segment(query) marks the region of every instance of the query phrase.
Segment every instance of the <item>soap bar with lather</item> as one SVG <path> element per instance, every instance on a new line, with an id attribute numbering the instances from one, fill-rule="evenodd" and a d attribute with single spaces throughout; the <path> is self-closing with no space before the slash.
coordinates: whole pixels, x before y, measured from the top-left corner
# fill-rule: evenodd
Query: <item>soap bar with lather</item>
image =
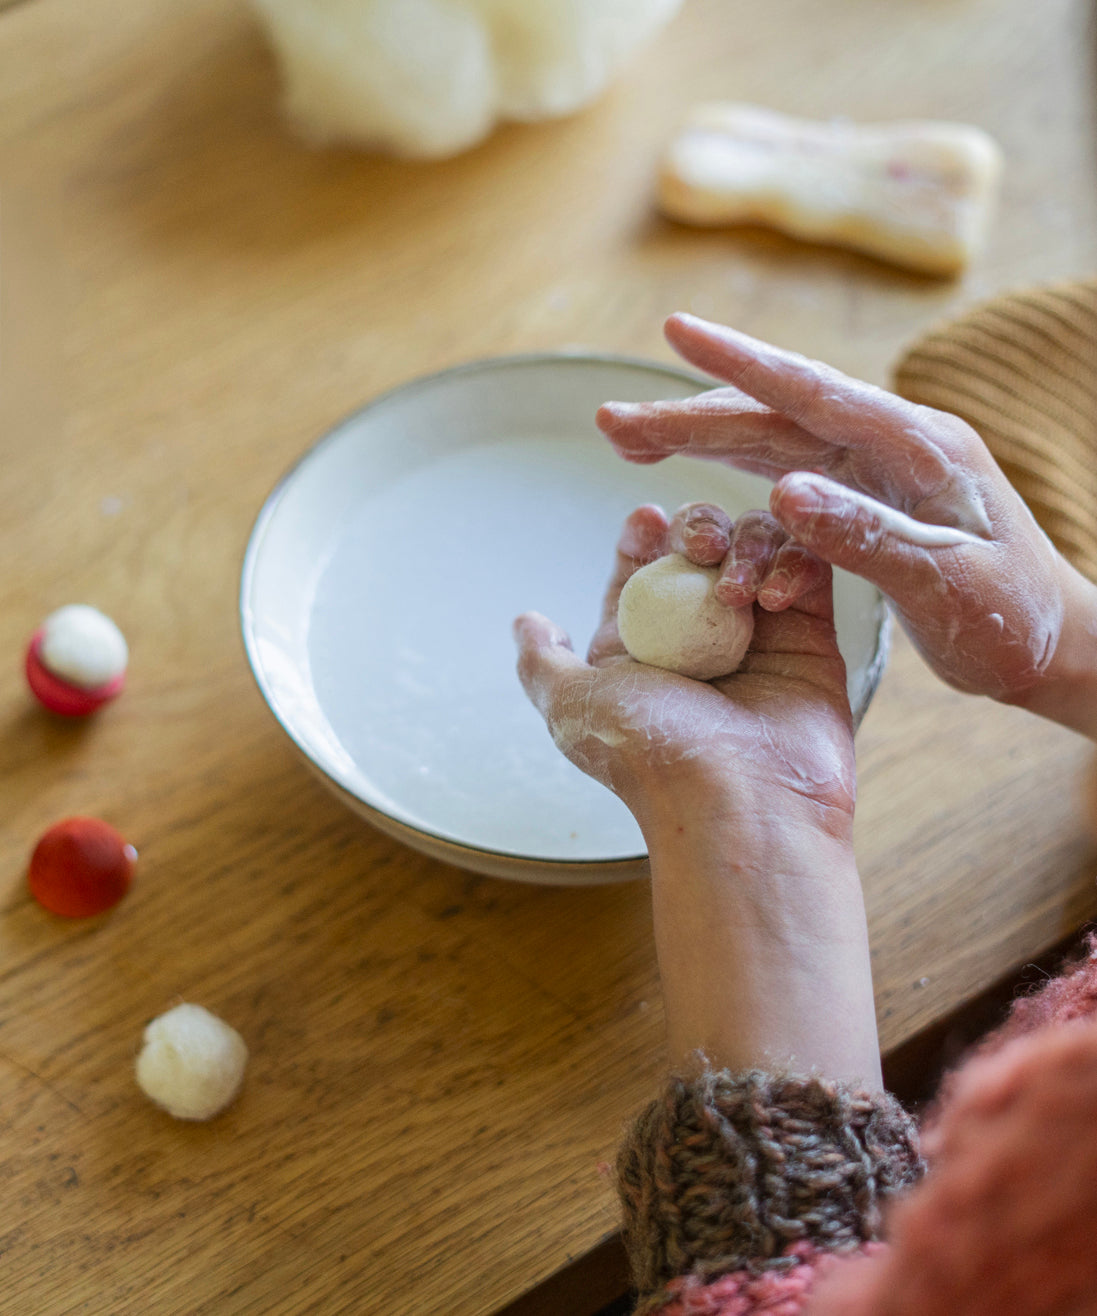
<path id="1" fill-rule="evenodd" d="M 696 106 L 667 148 L 659 172 L 658 197 L 661 210 L 672 219 L 700 226 L 763 225 L 800 239 L 852 248 L 904 267 L 939 276 L 957 274 L 969 263 L 984 241 L 1002 167 L 1001 149 L 985 131 L 971 125 L 922 119 L 861 126 L 844 119 L 821 121 L 797 118 L 756 106 L 733 103 L 713 103 Z"/>

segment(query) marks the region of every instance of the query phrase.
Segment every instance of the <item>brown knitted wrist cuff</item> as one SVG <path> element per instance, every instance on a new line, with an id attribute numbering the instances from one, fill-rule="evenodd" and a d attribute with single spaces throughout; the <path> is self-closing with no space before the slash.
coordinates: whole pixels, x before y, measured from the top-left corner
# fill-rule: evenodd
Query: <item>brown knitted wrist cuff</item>
<path id="1" fill-rule="evenodd" d="M 707 1069 L 691 1077 L 674 1077 L 632 1124 L 617 1157 L 617 1182 L 625 1217 L 625 1238 L 638 1291 L 648 1296 L 685 1273 L 706 1280 L 737 1271 L 794 1266 L 795 1258 L 784 1255 L 789 1246 L 802 1240 L 830 1251 L 848 1251 L 877 1235 L 884 1198 L 914 1181 L 922 1171 L 915 1124 L 895 1099 L 885 1093 L 870 1094 L 820 1078 L 752 1072 L 737 1074 Z"/>

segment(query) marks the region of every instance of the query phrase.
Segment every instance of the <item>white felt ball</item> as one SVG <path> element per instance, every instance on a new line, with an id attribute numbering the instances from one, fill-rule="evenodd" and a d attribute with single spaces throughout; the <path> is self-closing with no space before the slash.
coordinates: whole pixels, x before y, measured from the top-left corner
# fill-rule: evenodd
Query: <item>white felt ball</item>
<path id="1" fill-rule="evenodd" d="M 223 1110 L 235 1097 L 242 1082 L 248 1056 L 247 1048 L 239 1032 L 200 1005 L 182 1003 L 147 1024 L 136 1066 L 136 1081 L 147 1096 L 177 1118 L 191 1120 L 207 1120 Z"/>
<path id="2" fill-rule="evenodd" d="M 42 624 L 39 651 L 40 661 L 50 672 L 73 685 L 91 690 L 113 681 L 125 672 L 128 661 L 128 648 L 122 632 L 110 618 L 93 607 L 81 604 L 63 606 L 50 614 Z"/>
<path id="3" fill-rule="evenodd" d="M 629 655 L 638 661 L 700 680 L 709 680 L 730 674 L 740 665 L 753 635 L 753 607 L 732 608 L 718 602 L 713 589 L 719 577 L 719 568 L 698 567 L 676 553 L 656 560 L 632 574 L 621 593 L 618 608 L 618 630 Z"/>

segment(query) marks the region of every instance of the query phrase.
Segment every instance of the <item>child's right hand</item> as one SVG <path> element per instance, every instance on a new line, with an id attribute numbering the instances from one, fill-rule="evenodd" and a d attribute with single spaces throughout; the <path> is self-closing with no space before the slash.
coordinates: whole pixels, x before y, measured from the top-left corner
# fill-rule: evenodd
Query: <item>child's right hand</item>
<path id="1" fill-rule="evenodd" d="M 886 594 L 927 663 L 953 687 L 1021 705 L 1097 736 L 1097 587 L 1074 571 L 1047 539 L 974 430 L 956 416 L 913 404 L 812 361 L 693 317 L 677 314 L 666 323 L 668 339 L 689 362 L 732 384 L 684 400 L 634 404 L 607 403 L 597 421 L 622 457 L 646 464 L 677 453 L 717 460 L 776 480 L 769 507 L 789 536 L 824 560 L 867 578 Z M 710 509 L 682 511 L 671 530 L 676 546 L 696 560 L 719 560 L 719 528 L 712 529 Z"/>

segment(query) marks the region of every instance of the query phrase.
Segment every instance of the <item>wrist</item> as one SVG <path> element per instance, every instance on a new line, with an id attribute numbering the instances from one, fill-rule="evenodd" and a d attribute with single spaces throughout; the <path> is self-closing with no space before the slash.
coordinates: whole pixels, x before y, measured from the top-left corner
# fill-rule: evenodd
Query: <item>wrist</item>
<path id="1" fill-rule="evenodd" d="M 1059 579 L 1064 608 L 1064 620 L 1054 653 L 1039 681 L 1008 702 L 1097 740 L 1097 586 L 1060 558 Z"/>
<path id="2" fill-rule="evenodd" d="M 667 848 L 679 849 L 688 833 L 690 845 L 703 844 L 721 834 L 741 835 L 744 841 L 750 838 L 749 850 L 783 845 L 792 853 L 801 843 L 810 850 L 815 833 L 852 847 L 855 784 L 852 765 L 818 737 L 814 759 L 805 761 L 800 772 L 769 767 L 757 772 L 749 755 L 739 750 L 727 755 L 709 751 L 652 769 L 642 781 L 633 781 L 626 800 L 643 833 L 650 855 Z"/>
<path id="3" fill-rule="evenodd" d="M 782 788 L 756 786 L 737 778 L 733 786 L 696 792 L 675 816 L 669 806 L 645 832 L 651 858 L 655 928 L 672 1060 L 679 1063 L 699 1049 L 718 1067 L 815 1070 L 834 1078 L 877 1088 L 881 1081 L 864 907 L 851 840 L 852 820 Z"/>
<path id="4" fill-rule="evenodd" d="M 852 842 L 852 814 L 838 816 L 797 794 L 777 788 L 753 791 L 738 781 L 733 791 L 697 792 L 679 809 L 645 832 L 656 899 L 673 902 L 676 922 L 681 928 L 690 914 L 697 917 L 691 933 L 699 936 L 714 912 L 725 920 L 718 933 L 724 937 L 727 926 L 758 939 L 768 954 L 810 956 L 817 949 L 862 940 L 864 918 L 860 884 Z"/>

